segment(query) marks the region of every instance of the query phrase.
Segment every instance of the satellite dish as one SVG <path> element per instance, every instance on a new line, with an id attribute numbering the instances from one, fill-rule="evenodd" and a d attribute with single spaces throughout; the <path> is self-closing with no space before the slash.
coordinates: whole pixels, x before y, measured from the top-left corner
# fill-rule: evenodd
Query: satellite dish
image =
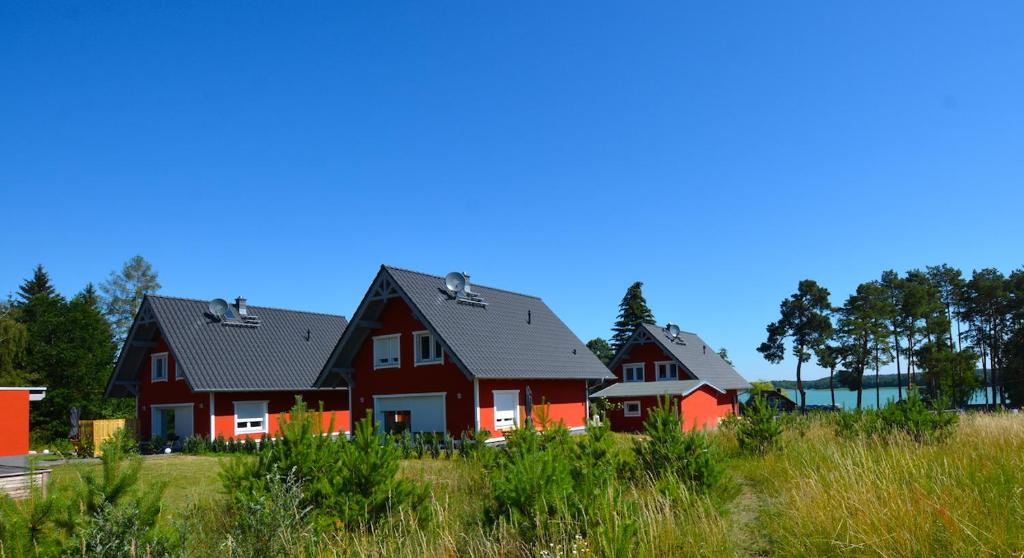
<path id="1" fill-rule="evenodd" d="M 209 301 L 208 305 L 209 313 L 221 320 L 224 319 L 229 307 L 228 303 L 224 299 L 216 298 Z"/>
<path id="2" fill-rule="evenodd" d="M 449 272 L 445 278 L 445 284 L 448 291 L 456 293 L 461 292 L 465 289 L 467 282 L 465 275 L 458 272 Z"/>
<path id="3" fill-rule="evenodd" d="M 666 332 L 672 339 L 676 339 L 680 334 L 680 330 L 679 326 L 671 323 L 666 324 Z"/>

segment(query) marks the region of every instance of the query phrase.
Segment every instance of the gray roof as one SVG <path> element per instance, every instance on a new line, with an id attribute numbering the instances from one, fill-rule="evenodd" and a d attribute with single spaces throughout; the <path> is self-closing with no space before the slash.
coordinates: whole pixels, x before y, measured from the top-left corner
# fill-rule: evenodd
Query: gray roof
<path id="1" fill-rule="evenodd" d="M 136 370 L 148 349 L 145 345 L 159 333 L 164 337 L 177 363 L 184 368 L 189 386 L 195 391 L 289 391 L 314 389 L 314 382 L 336 343 L 347 325 L 346 319 L 341 316 L 248 305 L 249 314 L 257 316 L 260 322 L 257 327 L 225 326 L 208 314 L 208 301 L 152 295 L 146 295 L 111 379 L 108 395 L 125 395 L 115 384 L 133 381 Z"/>
<path id="2" fill-rule="evenodd" d="M 459 303 L 446 291 L 443 277 L 383 265 L 373 285 L 393 282 L 399 296 L 404 297 L 423 324 L 439 337 L 446 351 L 467 375 L 480 378 L 595 379 L 608 379 L 614 377 L 583 343 L 540 298 L 471 283 L 471 289 L 486 303 L 485 307 Z M 361 320 L 374 320 L 384 303 L 370 301 L 369 292 L 353 318 L 353 326 L 342 338 L 324 372 L 324 378 L 332 368 L 349 368 L 354 350 L 365 338 L 371 328 L 362 326 Z"/>
<path id="3" fill-rule="evenodd" d="M 739 390 L 750 389 L 751 385 L 728 363 L 723 359 L 702 339 L 696 333 L 680 331 L 679 339 L 682 343 L 671 340 L 664 329 L 655 325 L 643 324 L 642 328 L 648 334 L 669 354 L 673 356 L 692 376 L 722 390 Z M 612 361 L 612 366 L 616 366 L 630 344 L 627 344 Z M 639 335 L 639 330 L 634 336 Z"/>
<path id="4" fill-rule="evenodd" d="M 590 398 L 623 397 L 659 396 L 666 395 L 679 395 L 684 396 L 694 391 L 702 385 L 708 385 L 720 392 L 724 391 L 702 380 L 674 380 L 672 381 L 637 382 L 622 382 L 616 383 L 591 395 Z"/>

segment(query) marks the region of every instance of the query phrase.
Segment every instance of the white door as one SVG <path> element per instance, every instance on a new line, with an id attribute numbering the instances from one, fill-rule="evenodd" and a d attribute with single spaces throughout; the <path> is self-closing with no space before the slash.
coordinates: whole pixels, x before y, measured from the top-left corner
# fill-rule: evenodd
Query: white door
<path id="1" fill-rule="evenodd" d="M 519 391 L 516 390 L 493 391 L 494 405 L 495 431 L 500 431 L 514 428 L 518 425 Z"/>
<path id="2" fill-rule="evenodd" d="M 375 418 L 379 429 L 386 432 L 391 428 L 395 431 L 406 430 L 413 432 L 430 432 L 443 433 L 447 432 L 445 410 L 445 393 L 429 393 L 427 394 L 407 394 L 391 396 L 375 396 L 374 400 L 375 412 Z"/>

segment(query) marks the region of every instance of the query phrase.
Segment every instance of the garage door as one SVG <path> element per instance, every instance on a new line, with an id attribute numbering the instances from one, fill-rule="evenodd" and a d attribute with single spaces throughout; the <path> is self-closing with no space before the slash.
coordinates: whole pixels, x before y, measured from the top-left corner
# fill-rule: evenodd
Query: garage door
<path id="1" fill-rule="evenodd" d="M 374 396 L 375 417 L 380 429 L 385 432 L 396 433 L 405 430 L 412 432 L 435 432 L 442 433 L 446 432 L 445 407 L 445 393 L 425 393 L 423 394 L 409 394 L 378 396 Z"/>

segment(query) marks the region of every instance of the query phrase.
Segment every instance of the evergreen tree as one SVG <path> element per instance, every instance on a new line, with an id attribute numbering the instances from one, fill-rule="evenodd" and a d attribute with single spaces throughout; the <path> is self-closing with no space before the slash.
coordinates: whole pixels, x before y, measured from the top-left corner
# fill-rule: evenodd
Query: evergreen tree
<path id="1" fill-rule="evenodd" d="M 829 387 L 831 399 L 831 406 L 836 407 L 834 383 L 835 370 L 840 360 L 839 347 L 832 344 L 823 344 L 815 351 L 818 366 L 829 370 Z"/>
<path id="2" fill-rule="evenodd" d="M 137 255 L 127 260 L 119 272 L 111 272 L 109 278 L 101 284 L 100 289 L 103 293 L 104 313 L 111 322 L 117 343 L 123 342 L 145 294 L 157 292 L 161 287 L 158 278 L 158 273 L 154 271 L 150 263 L 145 260 L 141 255 Z"/>
<path id="3" fill-rule="evenodd" d="M 892 339 L 892 346 L 895 358 L 898 396 L 898 401 L 903 401 L 903 384 L 901 376 L 901 367 L 900 354 L 901 344 L 900 339 L 905 328 L 901 312 L 897 311 L 903 304 L 903 281 L 895 270 L 887 270 L 882 273 L 880 282 L 887 291 L 889 303 L 894 310 L 890 315 L 889 323 Z"/>
<path id="4" fill-rule="evenodd" d="M 617 351 L 622 347 L 641 324 L 656 324 L 652 311 L 648 307 L 642 292 L 643 283 L 638 281 L 632 284 L 627 290 L 619 306 L 620 311 L 616 323 L 612 329 L 613 333 L 612 342 L 613 349 Z"/>
<path id="5" fill-rule="evenodd" d="M 797 292 L 780 303 L 780 320 L 767 325 L 767 340 L 757 348 L 767 361 L 774 363 L 780 363 L 785 357 L 785 340 L 790 337 L 792 344 L 792 355 L 797 358 L 796 378 L 800 401 L 801 412 L 806 410 L 806 395 L 803 385 L 801 372 L 802 364 L 810 360 L 811 354 L 829 339 L 833 330 L 829 315 L 832 309 L 829 300 L 830 291 L 807 278 L 799 283 Z"/>
<path id="6" fill-rule="evenodd" d="M 960 322 L 961 309 L 959 303 L 963 299 L 962 294 L 966 286 L 961 271 L 945 264 L 937 266 L 927 266 L 926 272 L 931 282 L 938 292 L 938 297 L 945 308 L 947 320 L 952 324 L 955 319 L 956 327 L 956 336 L 955 341 L 952 326 L 949 330 L 949 346 L 958 350 L 962 349 Z"/>
<path id="7" fill-rule="evenodd" d="M 587 342 L 586 345 L 591 351 L 603 364 L 608 365 L 614 357 L 615 353 L 609 344 L 605 339 L 598 337 Z"/>
<path id="8" fill-rule="evenodd" d="M 849 297 L 839 311 L 837 338 L 839 350 L 846 372 L 840 375 L 840 381 L 849 388 L 857 390 L 857 409 L 862 408 L 863 390 L 863 376 L 870 363 L 876 363 L 876 390 L 877 388 L 877 368 L 881 362 L 880 353 L 886 350 L 890 331 L 887 324 L 888 312 L 888 291 L 878 280 L 858 285 L 856 292 Z"/>
<path id="9" fill-rule="evenodd" d="M 96 418 L 129 412 L 130 399 L 107 403 L 103 398 L 105 384 L 110 375 L 116 351 L 109 324 L 96 308 L 79 297 L 67 302 L 61 297 L 46 297 L 36 295 L 19 308 L 18 319 L 26 328 L 25 370 L 35 382 L 48 387 L 47 397 L 34 405 L 31 417 L 32 429 L 43 439 L 52 439 L 66 436 L 69 427 L 68 414 L 71 407 L 80 407 L 83 419 Z"/>
<path id="10" fill-rule="evenodd" d="M 93 308 L 99 312 L 102 313 L 100 302 L 100 297 L 93 283 L 89 282 L 83 289 L 82 291 L 77 294 L 75 298 L 88 306 Z"/>
<path id="11" fill-rule="evenodd" d="M 1005 390 L 1007 398 L 1011 405 L 1018 407 L 1024 404 L 1024 267 L 1012 272 L 1007 281 L 1007 310 L 1009 330 L 1008 337 L 1005 347 L 1006 357 L 1004 367 Z"/>
<path id="12" fill-rule="evenodd" d="M 991 267 L 978 271 L 974 271 L 964 290 L 964 317 L 971 325 L 969 337 L 972 342 L 981 353 L 983 375 L 987 383 L 991 386 L 992 404 L 1005 404 L 1005 394 L 1001 388 L 1002 384 L 1000 371 L 1003 365 L 1003 356 L 1005 336 L 1007 332 L 1008 308 L 1007 280 L 1001 272 Z"/>
<path id="13" fill-rule="evenodd" d="M 24 324 L 18 322 L 15 317 L 17 310 L 10 301 L 0 302 L 0 386 L 19 386 L 32 384 L 31 379 L 24 371 L 24 361 L 27 342 L 27 332 Z"/>
<path id="14" fill-rule="evenodd" d="M 48 274 L 45 270 L 41 263 L 34 268 L 33 276 L 25 280 L 23 284 L 19 287 L 18 296 L 20 300 L 19 304 L 27 303 L 30 299 L 37 295 L 42 295 L 49 298 L 57 296 L 56 291 L 51 282 Z"/>

